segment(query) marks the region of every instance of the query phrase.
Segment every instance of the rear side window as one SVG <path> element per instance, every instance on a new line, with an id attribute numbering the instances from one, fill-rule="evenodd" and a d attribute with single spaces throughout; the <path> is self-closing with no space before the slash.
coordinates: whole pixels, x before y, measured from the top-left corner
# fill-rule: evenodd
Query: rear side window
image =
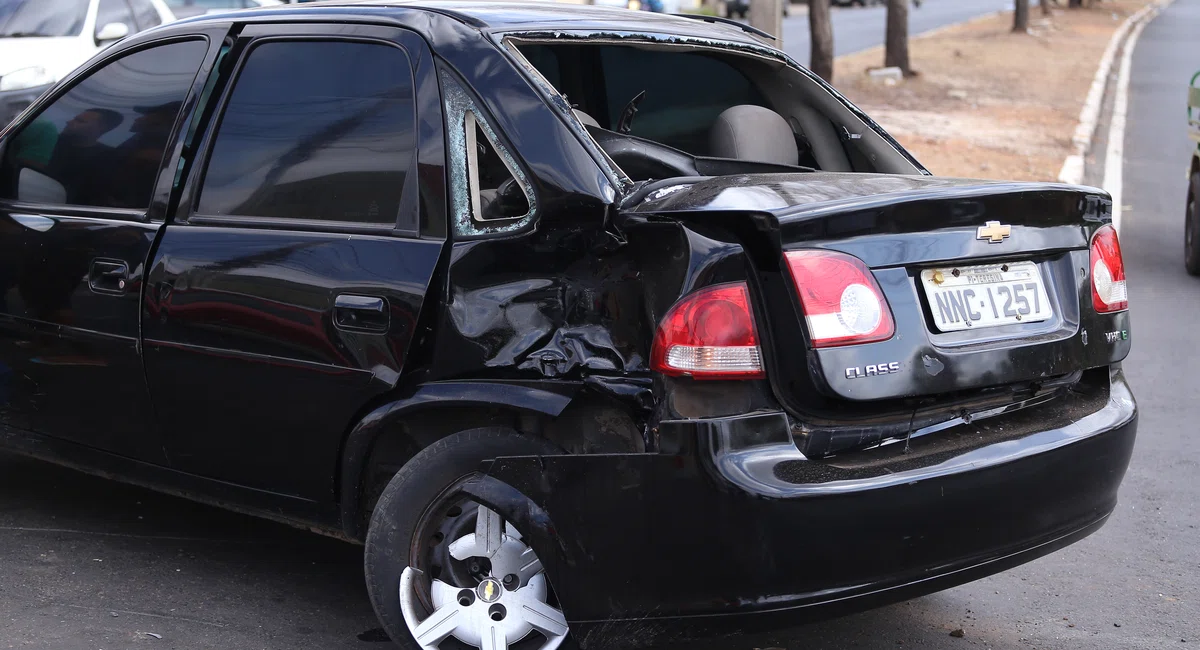
<path id="1" fill-rule="evenodd" d="M 13 135 L 0 166 L 0 196 L 31 202 L 114 208 L 148 209 L 155 181 L 176 119 L 207 51 L 207 42 L 196 40 L 146 48 L 109 63 L 74 86 Z"/>
<path id="2" fill-rule="evenodd" d="M 415 153 L 415 105 L 410 61 L 401 49 L 382 44 L 329 41 L 270 41 L 254 47 L 239 75 L 220 123 L 208 162 L 197 209 L 200 214 L 388 224 L 396 223 L 405 178 Z"/>

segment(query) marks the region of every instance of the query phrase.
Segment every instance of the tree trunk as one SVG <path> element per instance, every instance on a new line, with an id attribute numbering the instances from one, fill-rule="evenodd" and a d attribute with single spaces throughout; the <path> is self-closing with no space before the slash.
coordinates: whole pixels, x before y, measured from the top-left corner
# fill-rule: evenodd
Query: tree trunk
<path id="1" fill-rule="evenodd" d="M 1051 4 L 1051 0 L 1040 0 L 1040 4 L 1043 16 L 1048 16 L 1052 15 Z"/>
<path id="2" fill-rule="evenodd" d="M 885 48 L 885 67 L 899 67 L 905 77 L 912 76 L 909 58 L 908 43 L 908 6 L 909 0 L 888 0 Z"/>
<path id="3" fill-rule="evenodd" d="M 810 54 L 810 69 L 824 80 L 833 83 L 833 36 L 830 15 L 830 0 L 809 0 L 809 16 L 811 49 Z"/>
<path id="4" fill-rule="evenodd" d="M 1015 4 L 1013 30 L 1015 32 L 1027 32 L 1029 25 L 1029 0 L 1015 0 Z"/>

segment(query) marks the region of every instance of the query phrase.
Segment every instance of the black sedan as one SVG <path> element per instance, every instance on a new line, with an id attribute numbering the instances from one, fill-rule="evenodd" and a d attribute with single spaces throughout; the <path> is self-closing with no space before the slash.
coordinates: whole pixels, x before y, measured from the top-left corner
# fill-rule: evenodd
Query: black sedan
<path id="1" fill-rule="evenodd" d="M 1086 187 L 937 178 L 832 88 L 739 25 L 608 9 L 446 1 L 426 5 L 383 1 L 250 10 L 183 21 L 128 38 L 65 79 L 0 133 L 0 445 L 18 452 L 364 543 L 367 590 L 386 631 L 403 648 L 540 646 L 623 647 L 829 616 L 944 589 L 1042 556 L 1095 532 L 1112 512 L 1135 438 L 1136 406 L 1120 366 L 1131 346 L 1123 261 L 1106 193 Z"/>

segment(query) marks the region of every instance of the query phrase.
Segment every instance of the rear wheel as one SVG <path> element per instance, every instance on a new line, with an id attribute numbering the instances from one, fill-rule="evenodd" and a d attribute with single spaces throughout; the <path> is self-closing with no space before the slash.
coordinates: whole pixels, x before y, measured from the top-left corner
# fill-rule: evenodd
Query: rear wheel
<path id="1" fill-rule="evenodd" d="M 1185 264 L 1188 272 L 1193 275 L 1200 275 L 1200 169 L 1196 169 L 1191 175 L 1186 210 L 1185 233 Z"/>
<path id="2" fill-rule="evenodd" d="M 495 512 L 471 499 L 459 487 L 476 473 L 481 462 L 501 456 L 561 454 L 561 450 L 546 441 L 497 427 L 455 433 L 415 455 L 389 483 L 373 512 L 364 555 L 367 585 L 371 602 L 386 632 L 401 647 L 417 650 L 471 647 L 483 650 L 503 650 L 524 640 L 522 648 L 553 650 L 564 641 L 569 631 L 540 561 L 518 531 Z"/>

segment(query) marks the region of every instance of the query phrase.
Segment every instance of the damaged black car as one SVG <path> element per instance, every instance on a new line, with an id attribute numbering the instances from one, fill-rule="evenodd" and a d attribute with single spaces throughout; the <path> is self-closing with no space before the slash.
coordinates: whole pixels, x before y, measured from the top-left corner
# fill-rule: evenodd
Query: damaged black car
<path id="1" fill-rule="evenodd" d="M 1137 408 L 1120 366 L 1131 347 L 1124 268 L 1108 195 L 1091 187 L 936 178 L 863 113 L 748 27 L 713 19 L 551 5 L 375 2 L 286 6 L 185 20 L 126 39 L 73 73 L 0 133 L 0 443 L 5 449 L 364 543 L 368 594 L 387 633 L 402 648 L 629 647 L 819 619 L 930 593 L 1024 563 L 1096 532 L 1113 510 L 1135 438 Z"/>

